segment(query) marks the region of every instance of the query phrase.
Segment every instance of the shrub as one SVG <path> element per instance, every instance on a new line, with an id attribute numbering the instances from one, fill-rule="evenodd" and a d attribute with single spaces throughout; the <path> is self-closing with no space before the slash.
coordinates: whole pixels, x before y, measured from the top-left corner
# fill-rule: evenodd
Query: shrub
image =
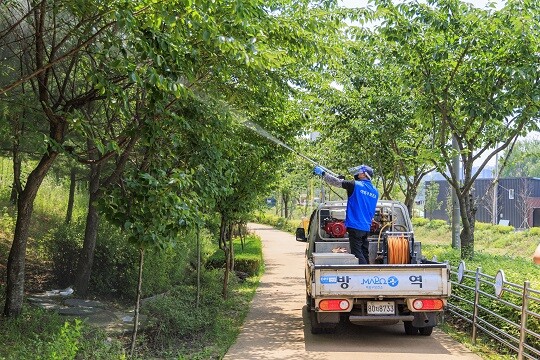
<path id="1" fill-rule="evenodd" d="M 295 233 L 296 229 L 302 225 L 299 221 L 291 221 L 279 216 L 275 215 L 261 214 L 256 217 L 256 221 L 260 223 L 266 224 L 281 230 L 291 233 Z"/>
<path id="2" fill-rule="evenodd" d="M 196 285 L 185 285 L 174 287 L 165 295 L 147 302 L 143 305 L 142 312 L 153 318 L 158 320 L 153 326 L 152 334 L 154 342 L 161 343 L 167 346 L 171 346 L 180 340 L 195 344 L 205 333 L 214 331 L 216 319 L 216 309 L 223 309 L 225 304 L 221 293 L 222 289 L 223 273 L 220 269 L 202 272 L 201 284 L 202 284 L 198 307 L 193 306 L 197 298 Z M 236 286 L 235 277 L 230 277 L 230 290 Z"/>
<path id="3" fill-rule="evenodd" d="M 146 348 L 140 348 L 139 358 L 212 359 L 221 359 L 229 346 L 235 341 L 244 318 L 249 309 L 249 302 L 256 290 L 257 278 L 250 278 L 243 282 L 238 282 L 235 276 L 230 277 L 227 296 L 225 299 L 221 294 L 223 287 L 223 270 L 218 270 L 202 271 L 201 284 L 201 291 L 198 298 L 198 306 L 195 306 L 197 295 L 195 286 L 182 286 L 174 287 L 166 294 L 144 304 L 141 311 L 151 318 L 156 319 L 145 332 L 151 338 L 145 344 Z"/>
<path id="4" fill-rule="evenodd" d="M 533 227 L 528 230 L 528 235 L 533 236 L 540 236 L 540 227 Z"/>
<path id="5" fill-rule="evenodd" d="M 95 251 L 89 290 L 92 294 L 121 299 L 133 299 L 136 291 L 138 268 L 138 251 L 127 239 L 125 235 L 116 227 L 105 221 L 101 221 Z M 145 254 L 145 262 L 143 270 L 143 285 L 146 296 L 166 291 L 172 286 L 178 284 L 189 276 L 191 263 L 195 263 L 195 235 L 188 233 L 176 245 L 167 247 L 163 251 L 147 250 Z M 59 226 L 56 230 L 48 234 L 45 244 L 47 252 L 52 260 L 53 273 L 57 284 L 62 287 L 73 285 L 78 261 L 78 257 L 81 252 L 84 235 L 84 221 Z M 209 247 L 210 239 L 206 233 L 201 235 L 201 243 L 204 249 Z"/>
<path id="6" fill-rule="evenodd" d="M 120 339 L 116 339 L 110 336 L 103 330 L 97 329 L 93 326 L 85 326 L 83 329 L 82 340 L 79 345 L 79 350 L 76 359 L 108 360 L 126 360 L 127 358 L 123 344 Z"/>
<path id="7" fill-rule="evenodd" d="M 42 353 L 45 355 L 38 357 L 42 359 L 52 359 L 57 360 L 70 359 L 74 359 L 78 351 L 82 328 L 81 320 L 75 319 L 73 323 L 65 322 L 54 339 L 47 343 L 44 350 L 37 353 Z"/>
<path id="8" fill-rule="evenodd" d="M 169 294 L 151 301 L 144 305 L 144 312 L 159 320 L 156 324 L 157 332 L 156 336 L 162 336 L 166 338 L 196 338 L 197 333 L 204 331 L 207 326 L 211 327 L 215 318 L 207 307 L 193 307 L 193 302 L 196 297 L 194 286 L 184 286 L 181 288 L 175 289 Z M 219 298 L 219 290 L 212 294 L 206 293 L 200 298 L 206 303 L 218 303 L 215 297 Z"/>
<path id="9" fill-rule="evenodd" d="M 61 287 L 66 287 L 73 284 L 75 279 L 75 273 L 78 262 L 78 257 L 82 249 L 82 242 L 84 238 L 84 228 L 85 226 L 83 221 L 78 221 L 68 224 L 63 224 L 45 236 L 45 250 L 52 262 L 52 271 L 56 284 Z"/>
<path id="10" fill-rule="evenodd" d="M 442 228 L 447 226 L 447 222 L 444 220 L 436 219 L 434 219 L 428 222 L 427 226 L 432 229 L 437 229 Z"/>
<path id="11" fill-rule="evenodd" d="M 136 251 L 132 245 L 128 244 L 124 235 L 115 227 L 102 220 L 100 226 L 95 250 L 90 283 L 90 291 L 96 294 L 105 294 L 109 296 L 133 297 L 135 293 L 138 260 Z M 47 236 L 46 246 L 52 260 L 53 273 L 57 284 L 62 287 L 74 284 L 79 257 L 83 245 L 85 222 L 82 220 L 59 226 Z"/>
<path id="12" fill-rule="evenodd" d="M 424 226 L 428 224 L 429 223 L 429 219 L 420 217 L 414 217 L 413 216 L 412 221 L 413 226 Z"/>
<path id="13" fill-rule="evenodd" d="M 247 273 L 251 276 L 257 274 L 261 266 L 261 259 L 244 259 L 240 258 L 236 260 L 235 261 L 235 270 Z"/>
<path id="14" fill-rule="evenodd" d="M 497 224 L 492 226 L 493 231 L 503 234 L 508 234 L 514 231 L 515 230 L 513 226 L 507 225 L 501 225 Z"/>
<path id="15" fill-rule="evenodd" d="M 30 360 L 59 359 L 91 359 L 102 360 L 123 359 L 123 354 L 122 344 L 116 340 L 109 339 L 108 343 L 104 342 L 106 336 L 104 332 L 86 325 L 79 320 L 69 321 L 56 313 L 32 306 L 26 306 L 20 316 L 6 319 L 1 323 L 3 331 L 0 331 L 0 343 L 4 345 L 0 347 L 0 359 L 26 359 Z"/>
<path id="16" fill-rule="evenodd" d="M 124 234 L 119 231 L 119 229 L 105 222 L 100 225 L 100 229 L 96 245 L 92 270 L 92 276 L 90 282 L 90 291 L 98 295 L 122 298 L 134 298 L 136 291 L 138 260 L 138 255 L 137 251 L 133 245 L 129 244 Z M 149 279 L 144 278 L 144 286 Z"/>
<path id="17" fill-rule="evenodd" d="M 243 251 L 240 242 L 240 238 L 233 239 L 235 258 L 235 270 L 247 273 L 249 276 L 258 274 L 262 264 L 262 256 L 261 258 L 262 248 L 260 238 L 250 235 L 245 238 L 245 245 Z M 224 253 L 221 249 L 217 249 L 207 262 L 207 268 L 225 268 L 225 257 Z"/>
<path id="18" fill-rule="evenodd" d="M 91 286 L 93 292 L 105 296 L 115 296 L 119 298 L 126 298 L 133 299 L 136 293 L 136 288 L 139 259 L 138 251 L 117 228 L 109 225 L 107 230 L 101 231 L 96 249 Z M 149 296 L 167 291 L 173 286 L 185 281 L 193 271 L 192 264 L 196 264 L 195 234 L 186 232 L 178 241 L 162 250 L 148 249 L 145 253 L 145 258 L 143 272 L 143 282 L 144 296 Z M 201 242 L 203 255 L 210 241 L 206 234 L 201 234 Z"/>
<path id="19" fill-rule="evenodd" d="M 489 223 L 477 222 L 475 222 L 475 229 L 478 230 L 482 231 L 483 230 L 488 230 L 492 228 L 493 224 Z"/>

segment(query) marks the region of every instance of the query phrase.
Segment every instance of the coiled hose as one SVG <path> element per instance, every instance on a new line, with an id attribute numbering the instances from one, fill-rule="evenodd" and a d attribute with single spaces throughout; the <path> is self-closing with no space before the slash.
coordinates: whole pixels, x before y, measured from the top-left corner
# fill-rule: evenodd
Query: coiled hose
<path id="1" fill-rule="evenodd" d="M 409 257 L 410 253 L 409 246 L 409 239 L 402 235 L 400 236 L 390 236 L 387 238 L 388 254 L 388 264 L 408 264 L 410 261 Z"/>

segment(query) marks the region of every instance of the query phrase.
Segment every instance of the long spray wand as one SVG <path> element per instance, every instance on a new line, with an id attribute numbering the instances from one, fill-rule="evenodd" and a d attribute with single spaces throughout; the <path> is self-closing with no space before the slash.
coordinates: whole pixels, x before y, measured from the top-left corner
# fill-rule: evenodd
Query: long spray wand
<path id="1" fill-rule="evenodd" d="M 317 162 L 311 159 L 303 154 L 292 148 L 286 144 L 269 133 L 259 125 L 246 119 L 242 124 L 252 130 L 256 132 L 260 135 L 265 137 L 275 143 L 289 150 L 305 160 L 316 166 L 319 166 L 323 168 L 325 172 L 330 174 L 334 176 L 338 176 L 335 173 L 326 168 L 322 166 Z"/>

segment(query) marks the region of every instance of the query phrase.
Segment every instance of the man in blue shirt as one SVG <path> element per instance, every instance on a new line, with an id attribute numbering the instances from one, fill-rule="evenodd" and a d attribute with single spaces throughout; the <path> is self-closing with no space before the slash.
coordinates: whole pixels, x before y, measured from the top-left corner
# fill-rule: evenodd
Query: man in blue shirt
<path id="1" fill-rule="evenodd" d="M 344 180 L 325 172 L 324 168 L 317 166 L 313 169 L 315 174 L 321 176 L 330 185 L 346 189 L 348 196 L 345 225 L 349 234 L 349 240 L 351 251 L 358 259 L 360 264 L 369 264 L 369 243 L 368 238 L 379 195 L 378 191 L 373 185 L 371 181 L 373 174 L 373 169 L 366 165 L 362 165 L 349 169 L 354 176 L 354 180 Z"/>

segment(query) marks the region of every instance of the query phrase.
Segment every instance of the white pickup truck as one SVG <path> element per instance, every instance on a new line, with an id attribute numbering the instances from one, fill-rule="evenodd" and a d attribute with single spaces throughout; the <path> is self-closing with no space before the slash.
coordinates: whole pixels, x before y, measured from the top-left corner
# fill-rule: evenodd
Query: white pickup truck
<path id="1" fill-rule="evenodd" d="M 395 324 L 402 320 L 407 335 L 419 334 L 429 336 L 438 320 L 438 315 L 444 311 L 451 288 L 448 264 L 429 261 L 421 255 L 421 244 L 415 241 L 412 226 L 407 209 L 402 203 L 394 201 L 379 200 L 370 233 L 369 264 L 360 265 L 357 258 L 350 253 L 350 248 L 344 223 L 346 206 L 346 202 L 324 202 L 312 213 L 307 230 L 303 227 L 297 228 L 296 241 L 307 242 L 305 275 L 306 283 L 306 303 L 310 317 L 312 333 L 332 332 L 343 318 L 355 324 L 367 324 L 378 325 Z"/>

